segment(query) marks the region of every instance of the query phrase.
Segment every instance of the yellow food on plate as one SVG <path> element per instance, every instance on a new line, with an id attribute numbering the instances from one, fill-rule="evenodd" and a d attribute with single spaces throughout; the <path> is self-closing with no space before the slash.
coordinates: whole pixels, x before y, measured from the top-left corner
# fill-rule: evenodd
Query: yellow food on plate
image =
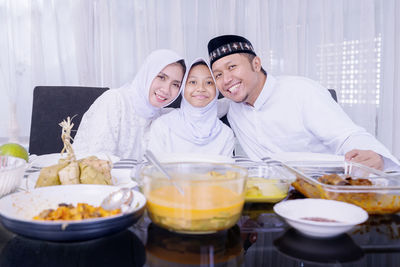
<path id="1" fill-rule="evenodd" d="M 70 163 L 65 167 L 58 171 L 59 181 L 60 179 L 61 184 L 67 185 L 68 184 L 79 184 L 80 182 L 80 178 L 79 180 L 80 174 L 79 164 L 75 161 L 74 161 Z"/>
<path id="2" fill-rule="evenodd" d="M 111 162 L 99 159 L 94 156 L 93 156 L 76 161 L 77 160 L 69 162 L 64 159 L 60 159 L 58 164 L 43 168 L 40 172 L 39 177 L 35 185 L 35 188 L 40 187 L 56 185 L 77 184 L 99 184 L 110 185 L 112 184 L 111 171 Z"/>
<path id="3" fill-rule="evenodd" d="M 79 163 L 80 168 L 81 172 L 80 179 L 80 183 L 85 184 L 101 184 L 110 185 L 112 184 L 111 175 L 111 164 L 109 161 L 97 159 L 98 158 L 93 156 L 88 158 L 82 159 Z"/>
<path id="4" fill-rule="evenodd" d="M 57 185 L 61 185 L 61 182 L 58 174 L 60 170 L 67 166 L 68 165 L 67 161 L 62 163 L 42 168 L 40 172 L 39 177 L 36 183 L 35 187 L 40 187 Z"/>
<path id="5" fill-rule="evenodd" d="M 267 202 L 274 203 L 279 201 L 283 199 L 287 196 L 289 185 L 281 182 L 279 179 L 269 179 L 258 177 L 249 177 L 247 181 L 245 197 L 245 202 Z"/>
<path id="6" fill-rule="evenodd" d="M 175 186 L 164 186 L 149 192 L 147 199 L 147 206 L 149 215 L 154 223 L 179 232 L 214 232 L 222 229 L 226 229 L 235 224 L 239 217 L 244 203 L 243 196 L 227 188 L 220 186 L 204 185 L 181 186 L 185 194 L 181 194 Z"/>
<path id="7" fill-rule="evenodd" d="M 121 213 L 121 209 L 110 210 L 112 211 L 105 210 L 101 207 L 95 207 L 91 205 L 84 203 L 78 203 L 76 207 L 70 204 L 65 204 L 61 203 L 57 209 L 47 209 L 43 211 L 38 215 L 32 218 L 35 220 L 53 221 L 62 220 L 81 220 L 85 219 L 107 217 L 112 216 Z"/>

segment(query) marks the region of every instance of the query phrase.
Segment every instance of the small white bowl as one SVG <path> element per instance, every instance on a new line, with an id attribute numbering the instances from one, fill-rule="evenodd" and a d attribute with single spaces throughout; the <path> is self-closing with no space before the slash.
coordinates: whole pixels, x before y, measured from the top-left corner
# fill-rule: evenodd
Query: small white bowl
<path id="1" fill-rule="evenodd" d="M 274 212 L 286 220 L 288 224 L 300 232 L 308 236 L 323 238 L 335 236 L 347 232 L 356 225 L 365 222 L 368 218 L 368 213 L 361 208 L 355 205 L 343 202 L 333 200 L 317 199 L 299 199 L 297 200 L 290 200 L 278 203 L 274 207 Z M 318 220 L 326 220 L 324 221 L 316 221 Z"/>
<path id="2" fill-rule="evenodd" d="M 1 197 L 9 193 L 14 191 L 21 183 L 27 164 L 25 160 L 23 159 L 10 156 L 0 156 L 0 197 Z"/>

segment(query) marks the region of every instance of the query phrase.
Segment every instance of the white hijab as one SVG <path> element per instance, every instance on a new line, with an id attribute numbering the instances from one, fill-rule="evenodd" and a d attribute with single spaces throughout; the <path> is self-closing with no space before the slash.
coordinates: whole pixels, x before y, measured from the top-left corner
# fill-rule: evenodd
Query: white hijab
<path id="1" fill-rule="evenodd" d="M 206 107 L 194 107 L 184 97 L 184 88 L 182 91 L 182 100 L 180 108 L 159 118 L 170 130 L 183 139 L 198 145 L 204 145 L 209 143 L 216 139 L 216 138 L 220 133 L 222 129 L 222 123 L 217 116 L 217 105 L 218 91 L 216 87 L 216 96 Z M 186 83 L 188 76 L 190 70 L 195 63 L 203 61 L 207 66 L 212 74 L 211 69 L 207 62 L 202 58 L 198 58 L 188 67 L 182 85 L 186 87 Z"/>
<path id="2" fill-rule="evenodd" d="M 133 109 L 142 117 L 146 119 L 152 119 L 159 116 L 161 108 L 154 107 L 149 101 L 149 91 L 154 78 L 158 75 L 158 73 L 168 65 L 184 59 L 172 50 L 163 49 L 153 51 L 148 57 L 147 57 L 137 73 L 133 81 L 123 86 L 119 89 L 126 100 L 131 103 Z M 165 106 L 173 102 L 179 95 L 179 92 L 176 97 Z M 182 91 L 182 85 L 179 90 Z"/>

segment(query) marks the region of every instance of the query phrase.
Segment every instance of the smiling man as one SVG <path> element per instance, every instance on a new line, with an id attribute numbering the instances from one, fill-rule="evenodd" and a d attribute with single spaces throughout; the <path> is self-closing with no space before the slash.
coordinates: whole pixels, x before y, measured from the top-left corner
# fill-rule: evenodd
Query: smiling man
<path id="1" fill-rule="evenodd" d="M 378 141 L 364 129 L 355 124 L 332 98 L 327 89 L 316 82 L 305 77 L 291 76 L 283 76 L 275 77 L 269 74 L 262 68 L 261 59 L 257 56 L 251 43 L 244 37 L 233 35 L 224 35 L 212 39 L 208 44 L 210 62 L 217 87 L 226 98 L 230 99 L 228 117 L 229 122 L 245 153 L 254 160 L 259 160 L 280 152 L 303 152 L 326 153 L 342 155 L 347 159 L 378 169 L 400 169 L 398 160 Z"/>

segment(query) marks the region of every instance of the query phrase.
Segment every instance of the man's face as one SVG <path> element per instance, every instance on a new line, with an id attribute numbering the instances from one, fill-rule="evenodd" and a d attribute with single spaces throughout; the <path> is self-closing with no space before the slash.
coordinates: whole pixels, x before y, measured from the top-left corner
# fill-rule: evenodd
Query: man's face
<path id="1" fill-rule="evenodd" d="M 226 97 L 238 103 L 241 102 L 246 102 L 253 104 L 258 95 L 257 90 L 257 73 L 254 69 L 254 64 L 255 60 L 251 63 L 246 55 L 236 53 L 224 57 L 214 62 L 212 66 L 212 70 L 216 81 L 217 87 L 225 98 Z"/>

